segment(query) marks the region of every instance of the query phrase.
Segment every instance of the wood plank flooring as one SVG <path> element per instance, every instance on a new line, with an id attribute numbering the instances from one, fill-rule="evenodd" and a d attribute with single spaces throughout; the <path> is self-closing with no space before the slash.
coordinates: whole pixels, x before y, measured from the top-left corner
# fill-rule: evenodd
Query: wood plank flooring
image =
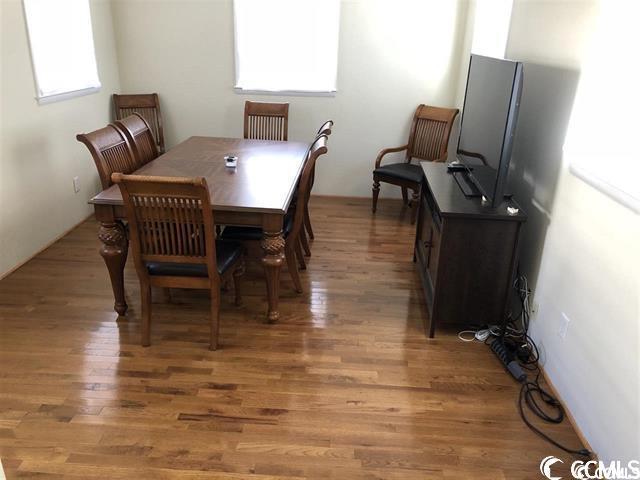
<path id="1" fill-rule="evenodd" d="M 244 282 L 244 306 L 234 307 L 232 291 L 224 295 L 221 313 L 221 350 L 208 352 L 208 298 L 205 292 L 173 290 L 170 304 L 160 291 L 154 292 L 152 347 L 140 347 L 138 283 L 131 263 L 125 272 L 130 311 L 121 319 L 115 313 L 107 273 L 97 252 L 96 223 L 90 219 L 0 283 L 0 455 L 8 478 L 145 479 L 509 479 L 540 478 L 539 461 L 548 454 L 570 460 L 529 431 L 519 419 L 516 406 L 517 387 L 485 345 L 459 342 L 455 332 L 438 332 L 435 339 L 426 339 L 421 326 L 426 313 L 412 258 L 413 227 L 409 223 L 409 212 L 397 202 L 381 200 L 377 215 L 371 216 L 369 200 L 313 198 L 312 213 L 316 236 L 306 272 L 301 272 L 305 294 L 295 295 L 287 271 L 282 271 L 281 321 L 275 325 L 264 324 L 265 289 L 260 267 L 250 264 Z M 558 438 L 575 446 L 580 443 L 568 423 L 546 428 Z"/>

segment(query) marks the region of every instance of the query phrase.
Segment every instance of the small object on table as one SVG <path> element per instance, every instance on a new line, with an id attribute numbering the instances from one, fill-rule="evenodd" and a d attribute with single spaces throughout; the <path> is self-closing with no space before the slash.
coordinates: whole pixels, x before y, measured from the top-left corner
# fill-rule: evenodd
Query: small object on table
<path id="1" fill-rule="evenodd" d="M 473 168 L 469 167 L 463 163 L 458 160 L 454 160 L 456 161 L 449 162 L 447 165 L 447 169 L 449 172 L 464 171 L 471 171 L 472 169 Z"/>
<path id="2" fill-rule="evenodd" d="M 511 215 L 515 215 L 519 213 L 519 208 L 508 206 L 507 209 L 508 214 Z"/>
<path id="3" fill-rule="evenodd" d="M 227 155 L 223 157 L 225 161 L 225 166 L 228 168 L 235 168 L 237 167 L 237 163 L 238 157 L 233 155 Z"/>

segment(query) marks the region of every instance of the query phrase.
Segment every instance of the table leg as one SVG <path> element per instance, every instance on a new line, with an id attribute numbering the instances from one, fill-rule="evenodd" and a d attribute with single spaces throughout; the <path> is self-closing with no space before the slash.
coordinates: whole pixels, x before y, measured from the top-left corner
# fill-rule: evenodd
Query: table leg
<path id="1" fill-rule="evenodd" d="M 103 244 L 100 249 L 100 253 L 103 258 L 109 272 L 110 277 L 115 300 L 114 309 L 120 316 L 126 313 L 128 306 L 125 299 L 124 286 L 124 269 L 127 257 L 128 249 L 128 240 L 126 231 L 124 226 L 121 222 L 115 221 L 102 222 L 99 230 L 98 237 Z"/>
<path id="2" fill-rule="evenodd" d="M 279 284 L 280 272 L 284 259 L 284 253 L 285 241 L 282 230 L 283 220 L 282 216 L 276 215 L 265 216 L 263 223 L 263 238 L 261 244 L 264 255 L 262 261 L 265 271 L 267 287 L 268 305 L 268 312 L 267 319 L 269 323 L 276 322 L 279 318 L 278 304 L 279 300 Z"/>

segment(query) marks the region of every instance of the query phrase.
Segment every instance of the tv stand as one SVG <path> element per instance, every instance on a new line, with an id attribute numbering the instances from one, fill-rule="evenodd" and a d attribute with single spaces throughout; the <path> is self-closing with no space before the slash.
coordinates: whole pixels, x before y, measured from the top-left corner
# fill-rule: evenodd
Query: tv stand
<path id="1" fill-rule="evenodd" d="M 502 324 L 505 317 L 517 260 L 517 250 L 521 227 L 526 220 L 526 215 L 513 199 L 504 200 L 497 208 L 486 205 L 477 197 L 466 197 L 453 174 L 447 171 L 446 164 L 429 162 L 421 163 L 424 174 L 420 197 L 414 253 L 424 292 L 428 311 L 425 327 L 427 336 L 434 337 L 436 326 L 449 324 L 464 325 Z M 516 214 L 510 214 L 506 207 L 517 208 Z"/>

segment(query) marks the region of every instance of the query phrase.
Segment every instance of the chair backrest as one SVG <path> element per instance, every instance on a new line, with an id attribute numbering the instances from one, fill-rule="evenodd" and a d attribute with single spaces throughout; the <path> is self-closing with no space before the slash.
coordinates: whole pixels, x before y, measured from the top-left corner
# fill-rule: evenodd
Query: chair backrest
<path id="1" fill-rule="evenodd" d="M 276 103 L 256 102 L 246 101 L 244 115 L 244 139 L 251 139 L 274 140 L 284 141 L 288 141 L 288 119 L 289 103 Z"/>
<path id="2" fill-rule="evenodd" d="M 325 146 L 329 145 L 328 144 L 328 136 L 331 135 L 334 122 L 332 120 L 328 120 L 321 126 L 316 137 L 316 141 L 321 136 L 327 137 L 325 141 Z M 310 178 L 309 196 L 315 182 L 315 164 L 312 170 Z M 312 147 L 315 143 L 315 140 L 312 144 Z"/>
<path id="3" fill-rule="evenodd" d="M 305 206 L 309 199 L 311 191 L 316 161 L 322 155 L 328 153 L 327 143 L 328 137 L 325 133 L 317 136 L 313 143 L 310 145 L 298 185 L 296 201 L 296 206 L 294 220 L 291 234 L 294 241 L 300 233 L 304 220 L 305 210 Z"/>
<path id="4" fill-rule="evenodd" d="M 458 113 L 458 109 L 453 109 L 419 105 L 415 113 L 412 125 L 408 144 L 407 157 L 408 163 L 413 158 L 432 161 L 446 161 L 448 144 L 454 119 Z"/>
<path id="5" fill-rule="evenodd" d="M 331 135 L 334 122 L 331 120 L 327 120 L 320 128 L 317 133 L 317 135 Z"/>
<path id="6" fill-rule="evenodd" d="M 143 116 L 136 112 L 136 113 L 115 122 L 116 126 L 120 128 L 127 138 L 136 156 L 137 161 L 140 166 L 145 165 L 159 156 L 159 152 L 150 127 L 148 123 Z"/>
<path id="7" fill-rule="evenodd" d="M 148 275 L 146 262 L 156 262 L 190 264 L 206 264 L 209 278 L 217 278 L 214 223 L 208 187 L 205 178 L 160 177 L 116 174 L 112 175 L 114 183 L 118 184 L 121 190 L 129 224 L 133 257 L 140 277 Z"/>
<path id="8" fill-rule="evenodd" d="M 160 153 L 165 153 L 165 142 L 164 138 L 162 117 L 160 107 L 159 96 L 155 93 L 150 94 L 138 94 L 124 95 L 114 94 L 113 98 L 116 120 L 120 120 L 133 114 L 138 113 L 146 120 L 150 127 L 158 149 Z"/>
<path id="9" fill-rule="evenodd" d="M 101 180 L 102 188 L 105 189 L 112 185 L 111 175 L 115 172 L 125 173 L 126 174 L 134 172 L 138 167 L 135 155 L 129 142 L 122 131 L 114 125 L 111 124 L 105 127 L 89 133 L 76 135 L 76 139 L 86 145 L 90 152 L 94 160 Z"/>

